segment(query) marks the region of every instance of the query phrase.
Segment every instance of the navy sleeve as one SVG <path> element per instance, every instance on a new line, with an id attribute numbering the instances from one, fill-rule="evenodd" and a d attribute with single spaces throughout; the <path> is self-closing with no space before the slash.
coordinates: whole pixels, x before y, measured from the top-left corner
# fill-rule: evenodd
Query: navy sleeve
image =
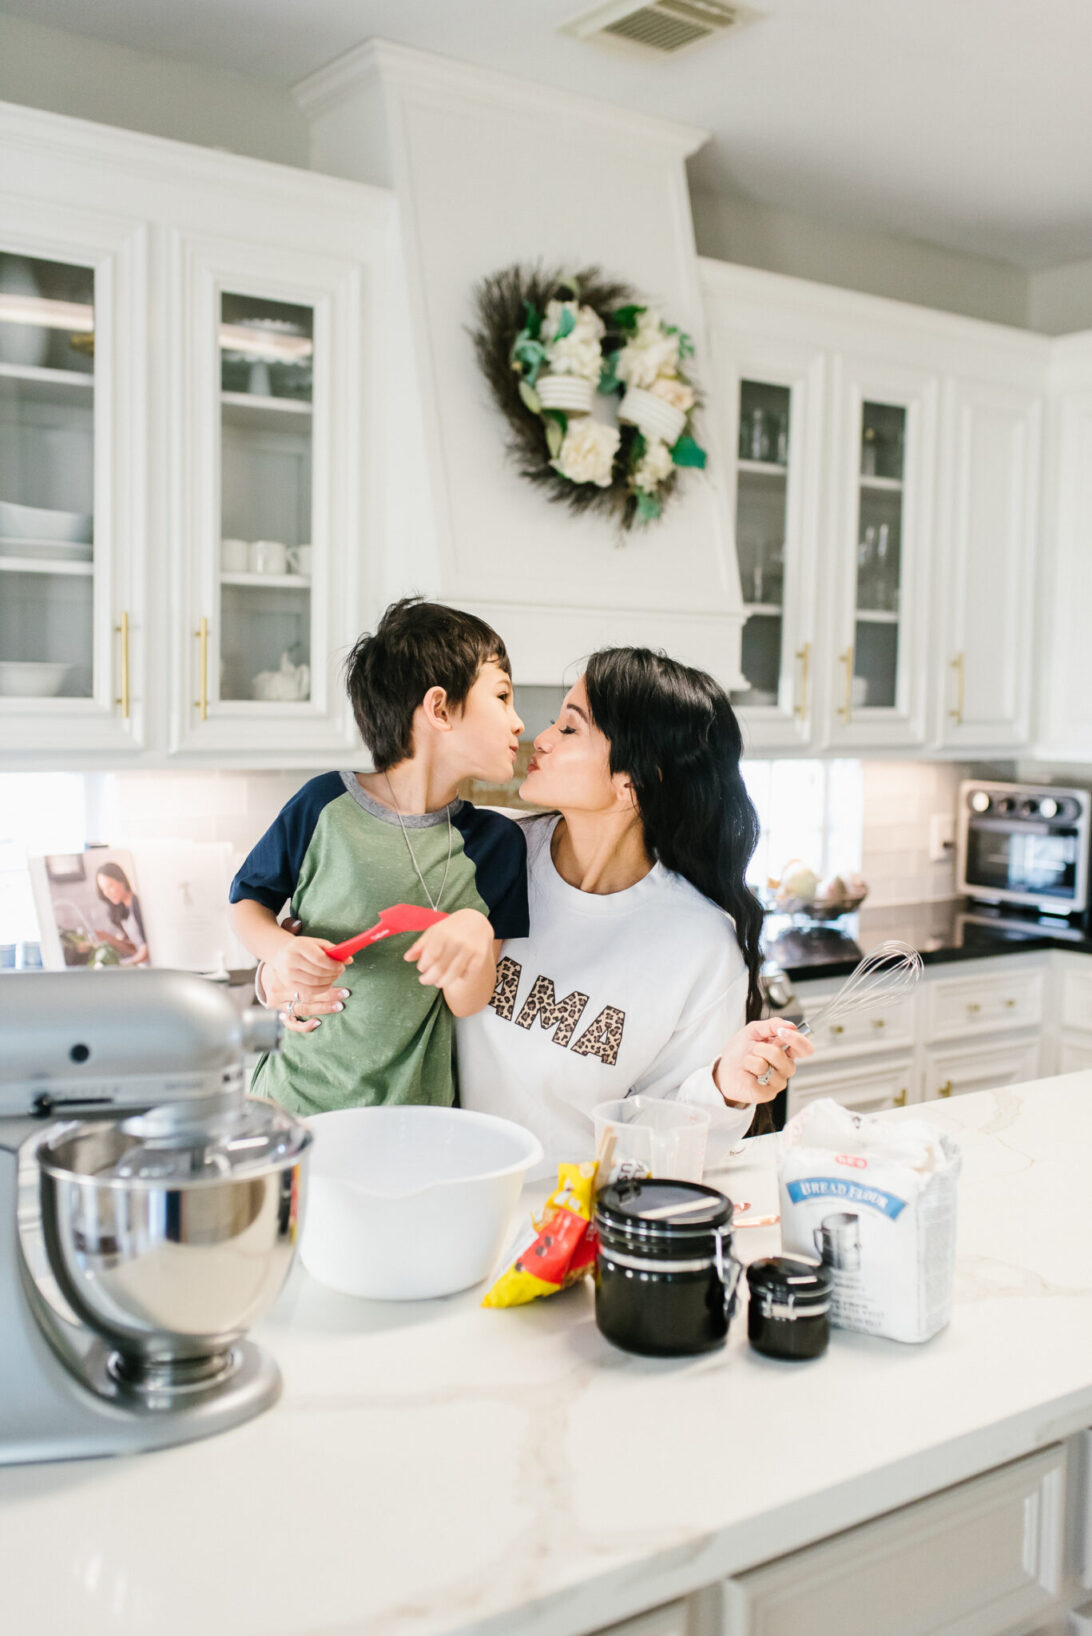
<path id="1" fill-rule="evenodd" d="M 231 884 L 229 900 L 234 903 L 247 898 L 257 901 L 275 914 L 293 895 L 302 865 L 321 811 L 330 802 L 346 792 L 339 772 L 321 775 L 309 781 L 293 796 L 249 854 Z"/>
<path id="2" fill-rule="evenodd" d="M 487 906 L 491 924 L 497 939 L 525 937 L 529 931 L 527 884 L 526 842 L 520 825 L 498 813 L 484 810 L 465 801 L 453 821 L 462 834 L 465 854 L 475 865 L 477 890 Z"/>

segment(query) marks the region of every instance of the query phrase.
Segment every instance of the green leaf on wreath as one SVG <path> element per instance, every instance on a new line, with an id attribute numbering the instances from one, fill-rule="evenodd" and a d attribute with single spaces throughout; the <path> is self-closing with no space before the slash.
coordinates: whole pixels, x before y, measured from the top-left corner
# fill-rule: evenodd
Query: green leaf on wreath
<path id="1" fill-rule="evenodd" d="M 658 497 L 644 491 L 639 491 L 636 496 L 637 508 L 637 520 L 642 523 L 647 523 L 659 517 L 662 512 L 662 503 Z"/>
<path id="2" fill-rule="evenodd" d="M 562 340 L 574 330 L 576 325 L 576 316 L 571 307 L 567 305 L 562 311 L 557 330 L 555 340 Z"/>
<path id="3" fill-rule="evenodd" d="M 544 412 L 544 419 L 548 421 L 553 420 L 560 428 L 563 434 L 567 433 L 568 425 L 568 416 L 566 412 L 558 409 L 549 409 Z"/>
<path id="4" fill-rule="evenodd" d="M 526 322 L 525 326 L 527 335 L 537 340 L 540 334 L 543 316 L 530 300 L 524 299 L 522 304 L 524 309 Z"/>
<path id="5" fill-rule="evenodd" d="M 636 329 L 638 317 L 647 310 L 645 306 L 631 303 L 615 310 L 612 316 L 614 323 L 623 330 L 630 331 Z"/>
<path id="6" fill-rule="evenodd" d="M 706 451 L 688 434 L 684 433 L 670 449 L 673 462 L 677 466 L 703 469 L 708 461 Z"/>
<path id="7" fill-rule="evenodd" d="M 526 380 L 521 380 L 519 384 L 519 395 L 525 406 L 535 415 L 540 415 L 542 410 L 541 401 L 539 395 L 532 385 Z"/>
<path id="8" fill-rule="evenodd" d="M 529 384 L 533 386 L 546 360 L 545 348 L 537 341 L 521 337 L 517 337 L 513 347 L 513 357 L 524 369 Z"/>
<path id="9" fill-rule="evenodd" d="M 608 354 L 603 365 L 598 385 L 598 391 L 602 393 L 616 393 L 622 389 L 623 383 L 618 377 L 616 371 L 617 362 L 621 352 L 617 350 Z"/>
<path id="10" fill-rule="evenodd" d="M 560 425 L 555 419 L 549 417 L 545 418 L 545 433 L 548 450 L 552 459 L 556 459 L 560 453 L 564 438 L 564 433 Z"/>
<path id="11" fill-rule="evenodd" d="M 630 450 L 631 457 L 634 463 L 639 462 L 644 456 L 648 448 L 647 440 L 641 432 L 635 430 Z"/>

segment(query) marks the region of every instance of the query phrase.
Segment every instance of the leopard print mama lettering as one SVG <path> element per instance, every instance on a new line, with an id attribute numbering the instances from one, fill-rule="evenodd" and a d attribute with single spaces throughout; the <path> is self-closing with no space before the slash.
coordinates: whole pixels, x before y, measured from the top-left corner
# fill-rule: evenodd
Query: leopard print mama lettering
<path id="1" fill-rule="evenodd" d="M 498 964 L 496 985 L 490 1004 L 501 1020 L 515 1021 L 516 1026 L 530 1031 L 536 1020 L 544 1030 L 553 1032 L 553 1043 L 563 1048 L 568 1047 L 588 1003 L 589 996 L 576 990 L 558 1001 L 553 980 L 541 975 L 535 978 L 517 1017 L 515 1013 L 522 968 L 520 964 L 506 955 Z M 624 1031 L 625 1013 L 619 1008 L 606 1005 L 570 1047 L 576 1054 L 598 1057 L 607 1067 L 616 1065 Z"/>

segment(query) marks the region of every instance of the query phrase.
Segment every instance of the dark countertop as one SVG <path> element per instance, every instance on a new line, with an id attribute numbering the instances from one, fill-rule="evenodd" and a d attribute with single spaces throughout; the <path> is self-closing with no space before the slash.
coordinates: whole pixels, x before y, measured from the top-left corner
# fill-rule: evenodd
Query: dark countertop
<path id="1" fill-rule="evenodd" d="M 887 939 L 899 939 L 918 949 L 926 965 L 933 965 L 1056 948 L 1092 955 L 1092 936 L 1057 925 L 1019 917 L 959 898 L 912 906 L 862 909 L 832 924 L 801 927 L 785 916 L 767 914 L 764 931 L 766 957 L 778 964 L 793 982 L 847 976 L 863 956 Z"/>

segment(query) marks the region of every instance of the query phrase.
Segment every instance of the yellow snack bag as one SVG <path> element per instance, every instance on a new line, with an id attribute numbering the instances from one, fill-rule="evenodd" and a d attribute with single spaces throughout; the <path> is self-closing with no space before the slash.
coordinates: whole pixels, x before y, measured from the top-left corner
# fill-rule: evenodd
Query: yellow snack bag
<path id="1" fill-rule="evenodd" d="M 524 1304 L 541 1296 L 550 1295 L 580 1279 L 595 1263 L 595 1235 L 591 1227 L 598 1165 L 594 1160 L 580 1164 L 561 1164 L 558 1173 L 558 1186 L 545 1203 L 540 1219 L 533 1219 L 517 1246 L 516 1257 L 483 1298 L 482 1306 L 498 1308 Z"/>

